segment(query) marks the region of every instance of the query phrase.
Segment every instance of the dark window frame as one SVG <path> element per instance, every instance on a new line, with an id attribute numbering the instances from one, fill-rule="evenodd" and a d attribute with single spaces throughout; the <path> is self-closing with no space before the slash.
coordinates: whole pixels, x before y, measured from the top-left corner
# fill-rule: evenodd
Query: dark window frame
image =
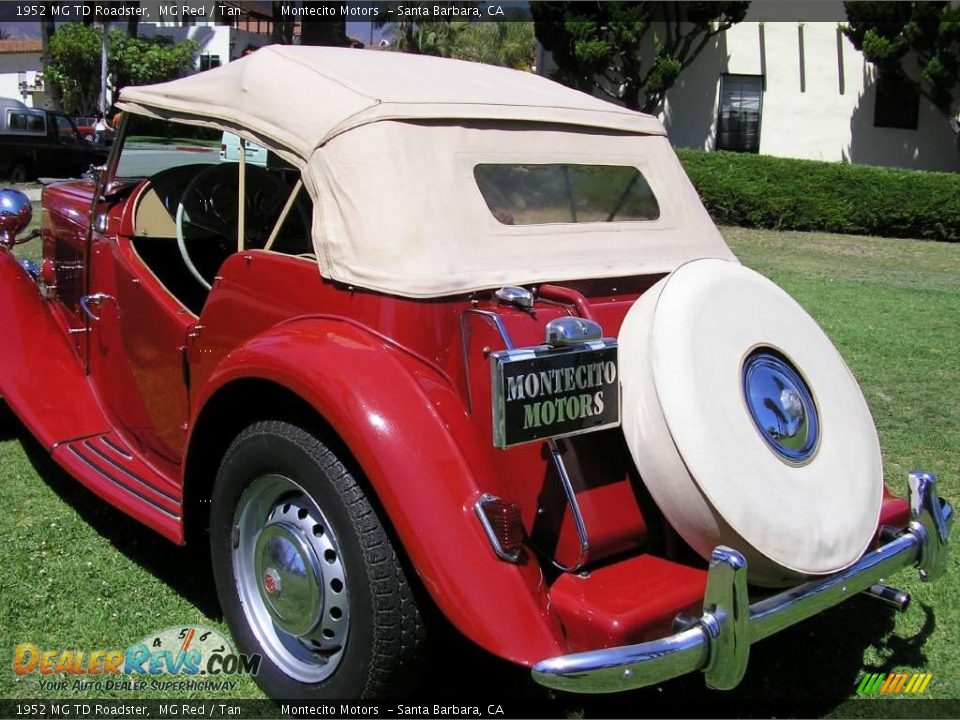
<path id="1" fill-rule="evenodd" d="M 5 116 L 6 132 L 13 134 L 17 134 L 38 137 L 43 137 L 47 135 L 47 127 L 46 116 L 38 113 L 16 108 L 8 108 Z M 12 120 L 14 116 L 22 117 L 24 122 L 24 128 L 17 128 L 13 127 Z M 37 121 L 43 127 L 37 128 L 30 128 L 30 120 Z"/>
<path id="2" fill-rule="evenodd" d="M 737 152 L 759 153 L 763 111 L 763 102 L 766 86 L 765 75 L 729 73 L 723 73 L 720 77 L 719 92 L 717 108 L 717 127 L 715 139 L 715 149 Z M 728 142 L 723 139 L 725 134 L 722 130 L 724 119 L 724 95 L 725 83 L 731 80 L 742 82 L 747 79 L 754 80 L 757 84 L 759 104 L 756 116 L 756 124 L 755 139 L 754 143 L 749 143 L 743 132 L 738 129 L 737 136 L 738 142 Z"/>
<path id="3" fill-rule="evenodd" d="M 919 120 L 920 94 L 916 87 L 906 79 L 895 75 L 879 73 L 875 85 L 874 127 L 914 130 L 918 130 Z M 911 95 L 914 100 L 911 105 Z"/>

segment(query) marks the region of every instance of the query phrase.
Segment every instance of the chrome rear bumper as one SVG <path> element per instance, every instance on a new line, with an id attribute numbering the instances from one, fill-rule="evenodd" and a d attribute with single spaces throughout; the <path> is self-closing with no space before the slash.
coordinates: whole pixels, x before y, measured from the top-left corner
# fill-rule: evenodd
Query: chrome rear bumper
<path id="1" fill-rule="evenodd" d="M 742 680 L 748 663 L 750 645 L 871 588 L 900 569 L 917 564 L 922 581 L 936 580 L 945 570 L 948 537 L 953 521 L 953 507 L 937 497 L 935 476 L 917 470 L 909 475 L 910 520 L 907 528 L 889 542 L 863 556 L 858 562 L 844 571 L 794 587 L 750 605 L 747 597 L 746 562 L 739 552 L 721 545 L 712 552 L 701 617 L 681 632 L 656 641 L 548 658 L 532 667 L 533 679 L 544 686 L 569 692 L 592 693 L 620 692 L 646 686 L 702 669 L 708 686 L 715 689 L 732 689 Z"/>

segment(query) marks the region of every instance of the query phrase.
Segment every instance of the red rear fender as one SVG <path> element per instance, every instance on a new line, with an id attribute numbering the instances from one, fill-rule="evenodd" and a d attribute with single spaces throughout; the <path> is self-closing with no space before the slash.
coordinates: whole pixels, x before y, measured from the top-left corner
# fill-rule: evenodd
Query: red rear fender
<path id="1" fill-rule="evenodd" d="M 499 492 L 500 484 L 458 394 L 434 369 L 378 337 L 344 320 L 311 318 L 282 323 L 229 353 L 197 391 L 197 414 L 229 384 L 253 378 L 278 384 L 310 404 L 347 446 L 369 482 L 419 576 L 441 611 L 468 637 L 492 653 L 527 665 L 561 650 L 559 623 L 548 610 L 545 583 L 536 560 L 529 556 L 518 566 L 497 559 L 472 507 L 482 492 Z"/>

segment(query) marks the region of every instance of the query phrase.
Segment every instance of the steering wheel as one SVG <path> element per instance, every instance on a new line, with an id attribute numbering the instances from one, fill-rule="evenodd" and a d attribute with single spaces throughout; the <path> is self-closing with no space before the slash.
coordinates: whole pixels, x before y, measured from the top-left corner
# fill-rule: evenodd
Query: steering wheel
<path id="1" fill-rule="evenodd" d="M 211 165 L 198 173 L 187 185 L 180 198 L 176 213 L 176 235 L 179 252 L 190 274 L 208 291 L 211 287 L 210 281 L 200 272 L 189 253 L 186 241 L 207 238 L 217 243 L 225 258 L 237 250 L 238 189 L 239 163 Z M 282 208 L 291 191 L 278 177 L 259 166 L 246 164 L 245 195 L 244 248 L 262 248 L 266 243 Z"/>

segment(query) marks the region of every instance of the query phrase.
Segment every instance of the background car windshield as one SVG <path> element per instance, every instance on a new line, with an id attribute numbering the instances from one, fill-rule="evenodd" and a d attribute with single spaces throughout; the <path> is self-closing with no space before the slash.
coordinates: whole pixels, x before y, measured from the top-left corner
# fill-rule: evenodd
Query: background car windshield
<path id="1" fill-rule="evenodd" d="M 499 222 L 509 225 L 638 221 L 656 220 L 659 216 L 659 206 L 648 183 L 636 167 L 628 166 L 571 164 L 480 164 L 474 167 L 475 179 L 489 209 Z"/>
<path id="2" fill-rule="evenodd" d="M 163 170 L 186 165 L 215 164 L 221 162 L 220 151 L 221 132 L 206 128 L 131 115 L 116 174 L 117 178 L 131 178 L 150 177 Z"/>
<path id="3" fill-rule="evenodd" d="M 75 141 L 77 137 L 76 131 L 73 125 L 67 117 L 63 116 L 57 115 L 55 119 L 59 136 L 62 139 L 70 141 Z"/>

